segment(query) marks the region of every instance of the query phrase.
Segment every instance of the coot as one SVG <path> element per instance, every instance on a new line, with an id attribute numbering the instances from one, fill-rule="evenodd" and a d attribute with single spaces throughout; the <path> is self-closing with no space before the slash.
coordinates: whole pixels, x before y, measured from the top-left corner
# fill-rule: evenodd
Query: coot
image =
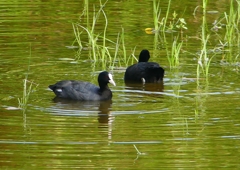
<path id="1" fill-rule="evenodd" d="M 136 82 L 151 83 L 160 82 L 163 80 L 164 74 L 164 70 L 158 63 L 154 62 L 148 62 L 148 61 L 150 57 L 149 51 L 144 49 L 145 50 L 142 50 L 139 56 L 139 60 L 137 64 L 132 65 L 127 68 L 125 73 L 124 78 L 125 82 Z"/>
<path id="2" fill-rule="evenodd" d="M 112 93 L 108 86 L 108 82 L 114 85 L 115 86 L 116 85 L 113 79 L 111 74 L 105 71 L 99 74 L 98 79 L 99 87 L 95 85 L 88 82 L 72 80 L 66 80 L 60 81 L 53 85 L 49 85 L 49 88 L 54 92 L 57 97 L 62 98 L 75 100 L 90 101 L 104 100 L 108 100 L 112 98 Z"/>

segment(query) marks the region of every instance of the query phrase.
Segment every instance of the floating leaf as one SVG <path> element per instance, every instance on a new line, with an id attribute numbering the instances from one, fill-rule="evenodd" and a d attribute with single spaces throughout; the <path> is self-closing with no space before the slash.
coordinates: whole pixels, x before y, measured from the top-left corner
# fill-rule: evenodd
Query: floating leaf
<path id="1" fill-rule="evenodd" d="M 146 28 L 145 31 L 147 34 L 155 34 L 156 30 L 153 28 Z"/>

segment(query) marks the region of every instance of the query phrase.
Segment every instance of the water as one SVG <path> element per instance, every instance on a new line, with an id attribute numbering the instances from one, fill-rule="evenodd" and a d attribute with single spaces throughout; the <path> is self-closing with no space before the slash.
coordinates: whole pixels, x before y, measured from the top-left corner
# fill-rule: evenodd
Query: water
<path id="1" fill-rule="evenodd" d="M 209 168 L 213 169 L 226 168 L 239 169 L 239 128 L 240 122 L 239 112 L 240 108 L 239 103 L 240 95 L 238 66 L 233 66 L 221 63 L 222 53 L 213 58 L 210 68 L 210 75 L 208 81 L 202 77 L 197 86 L 196 71 L 196 56 L 189 53 L 181 53 L 180 66 L 178 70 L 170 70 L 164 47 L 159 44 L 157 52 L 154 51 L 154 35 L 147 35 L 143 29 L 153 26 L 151 1 L 120 1 L 108 2 L 104 10 L 108 17 L 108 37 L 115 41 L 119 32 L 124 28 L 125 34 L 125 44 L 129 56 L 136 45 L 136 57 L 143 48 L 149 49 L 152 55 L 151 60 L 159 62 L 166 71 L 163 85 L 150 84 L 133 86 L 124 83 L 123 78 L 125 66 L 115 68 L 112 71 L 117 87 L 109 85 L 113 92 L 113 98 L 111 102 L 76 102 L 53 100 L 54 95 L 47 87 L 59 80 L 68 79 L 79 79 L 96 83 L 97 76 L 100 71 L 109 68 L 99 63 L 95 64 L 88 59 L 88 51 L 82 51 L 79 56 L 76 49 L 66 48 L 72 45 L 74 38 L 73 30 L 71 22 L 77 22 L 83 10 L 83 3 L 70 1 L 66 2 L 14 2 L 2 1 L 0 7 L 3 19 L 1 23 L 0 78 L 0 111 L 1 115 L 0 144 L 0 169 L 81 169 L 166 169 Z M 201 10 L 199 9 L 195 18 L 192 16 L 193 10 L 202 3 L 173 1 L 170 14 L 175 10 L 178 14 L 183 16 L 188 24 L 188 29 L 184 34 L 194 37 L 200 34 L 201 16 Z M 218 11 L 210 13 L 207 21 L 209 25 L 222 16 L 223 12 L 228 12 L 228 2 L 222 1 L 208 3 L 208 11 Z M 27 110 L 24 112 L 18 109 L 18 98 L 22 98 L 23 88 L 23 80 L 27 74 L 28 81 L 33 81 L 34 90 L 30 95 Z M 201 42 L 191 37 L 183 46 L 183 50 L 193 53 L 199 52 Z M 101 16 L 96 28 L 100 33 L 105 23 Z M 161 2 L 162 16 L 164 16 L 168 2 Z M 213 37 L 211 49 L 218 43 Z M 76 63 L 74 58 L 80 56 L 80 60 Z M 94 2 L 89 2 L 91 11 Z M 94 3 L 97 8 L 100 4 Z"/>

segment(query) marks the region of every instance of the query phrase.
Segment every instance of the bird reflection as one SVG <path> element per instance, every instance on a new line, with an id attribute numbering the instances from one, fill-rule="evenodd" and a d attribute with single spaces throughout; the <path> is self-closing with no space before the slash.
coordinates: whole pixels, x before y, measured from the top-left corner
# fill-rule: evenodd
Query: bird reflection
<path id="1" fill-rule="evenodd" d="M 99 133 L 100 133 L 104 135 L 107 135 L 108 140 L 112 139 L 112 124 L 114 120 L 114 116 L 111 116 L 110 112 L 111 110 L 112 100 L 102 101 L 79 101 L 66 99 L 55 97 L 53 100 L 54 102 L 58 104 L 59 107 L 63 108 L 68 111 L 71 110 L 91 111 L 96 111 L 98 112 L 97 117 L 98 115 L 98 119 L 99 125 L 98 123 Z"/>
<path id="2" fill-rule="evenodd" d="M 163 81 L 162 81 L 158 83 L 145 83 L 147 84 L 139 83 L 133 83 L 125 82 L 126 87 L 127 89 L 138 90 L 148 91 L 155 92 L 163 92 L 164 86 Z"/>
<path id="3" fill-rule="evenodd" d="M 91 111 L 98 110 L 98 122 L 101 123 L 109 123 L 110 117 L 110 113 L 112 102 L 112 100 L 102 101 L 80 101 L 65 99 L 57 97 L 56 97 L 52 100 L 56 103 L 61 104 L 61 107 L 64 107 L 64 109 L 71 110 L 87 110 Z"/>
<path id="4" fill-rule="evenodd" d="M 99 106 L 98 121 L 100 123 L 108 123 L 110 119 L 109 114 L 110 116 L 110 112 L 112 101 L 113 100 L 110 100 L 106 101 L 101 101 Z"/>

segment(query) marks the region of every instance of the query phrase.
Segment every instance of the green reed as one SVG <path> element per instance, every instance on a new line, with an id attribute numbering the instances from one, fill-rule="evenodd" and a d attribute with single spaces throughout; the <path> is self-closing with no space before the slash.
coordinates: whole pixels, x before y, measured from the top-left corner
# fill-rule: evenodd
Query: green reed
<path id="1" fill-rule="evenodd" d="M 114 64 L 115 64 L 117 60 L 117 55 L 119 50 L 119 46 L 120 44 L 119 43 L 120 39 L 119 41 L 120 37 L 120 33 L 119 32 L 117 37 L 115 49 L 112 65 L 109 67 L 113 69 L 114 68 Z"/>
<path id="2" fill-rule="evenodd" d="M 27 104 L 28 104 L 30 94 L 37 88 L 38 84 L 37 84 L 32 81 L 27 80 L 27 75 L 26 77 L 23 81 L 23 94 L 21 98 L 18 98 L 19 108 L 20 108 L 25 112 L 27 108 Z M 36 86 L 33 86 L 34 85 Z"/>
<path id="3" fill-rule="evenodd" d="M 154 24 L 154 28 L 155 30 L 159 30 L 161 25 L 160 21 L 159 23 L 161 11 L 160 6 L 160 2 L 159 0 L 157 4 L 156 0 L 153 0 L 153 14 Z"/>
<path id="4" fill-rule="evenodd" d="M 25 113 L 29 99 L 30 94 L 37 88 L 38 84 L 36 84 L 32 81 L 29 81 L 28 78 L 28 73 L 25 77 L 25 79 L 23 81 L 23 93 L 21 98 L 18 98 L 18 102 L 19 106 L 18 107 L 23 110 L 24 114 Z M 31 51 L 31 43 L 30 45 L 30 54 L 28 64 L 28 72 L 30 71 L 30 67 Z M 28 84 L 29 82 L 29 86 Z M 34 85 L 36 86 L 33 86 Z"/>
<path id="5" fill-rule="evenodd" d="M 74 33 L 75 37 L 75 39 L 73 43 L 73 45 L 76 41 L 78 44 L 80 49 L 82 49 L 83 45 L 82 46 L 81 35 L 83 31 L 80 31 L 78 26 L 74 23 L 72 23 Z M 82 12 L 82 13 L 79 18 L 79 19 L 81 23 L 81 19 L 82 17 L 86 18 L 86 26 L 87 24 L 86 28 L 88 29 L 90 28 L 89 23 L 89 10 L 88 5 L 89 7 L 88 0 L 84 0 L 84 8 Z"/>
<path id="6" fill-rule="evenodd" d="M 87 34 L 88 38 L 88 42 L 87 46 L 89 51 L 91 52 L 90 55 L 90 59 L 97 61 L 100 59 L 102 60 L 106 60 L 106 58 L 111 59 L 110 54 L 106 45 L 106 41 L 113 42 L 106 38 L 106 33 L 108 24 L 108 20 L 106 14 L 104 10 L 104 8 L 108 0 L 103 4 L 102 4 L 100 0 L 100 7 L 98 11 L 97 12 L 94 6 L 93 12 L 93 16 L 91 25 L 89 22 L 88 2 L 85 3 L 85 10 L 84 14 L 86 14 L 87 20 L 87 26 L 84 26 L 80 23 L 82 22 L 77 23 L 73 23 L 73 27 L 74 33 L 76 40 L 75 40 L 78 44 L 81 49 L 83 47 L 83 43 L 81 40 L 81 36 L 83 33 L 84 30 Z M 105 24 L 102 37 L 101 35 L 100 37 L 100 33 L 96 33 L 95 31 L 97 22 L 101 14 L 103 15 L 105 20 Z M 99 41 L 100 38 L 102 41 L 102 45 L 98 43 Z"/>
<path id="7" fill-rule="evenodd" d="M 81 38 L 82 31 L 80 31 L 78 26 L 75 25 L 77 24 L 72 23 L 72 25 L 75 37 L 75 41 L 72 43 L 74 44 L 76 40 L 77 44 L 78 43 L 80 49 L 84 48 L 83 47 L 82 43 Z"/>
<path id="8" fill-rule="evenodd" d="M 228 54 L 226 60 L 231 63 L 236 63 L 238 60 L 240 49 L 240 31 L 239 27 L 240 21 L 240 1 L 236 0 L 237 1 L 231 0 L 230 5 L 229 13 L 228 15 L 225 11 L 224 15 L 226 22 L 226 31 L 224 39 L 224 42 L 226 42 L 228 50 Z M 235 54 L 235 58 L 234 56 Z M 235 5 L 236 4 L 238 5 Z M 239 50 L 236 50 L 237 49 Z"/>
<path id="9" fill-rule="evenodd" d="M 173 42 L 172 45 L 171 55 L 169 56 L 168 54 L 167 58 L 168 56 L 169 65 L 170 63 L 170 68 L 178 67 L 179 65 L 179 57 L 183 42 L 178 43 L 178 37 L 175 37 Z"/>
<path id="10" fill-rule="evenodd" d="M 169 16 L 171 4 L 171 0 L 169 2 L 168 0 L 168 5 L 165 17 L 163 17 L 160 22 L 160 15 L 161 11 L 160 6 L 160 1 L 154 0 L 153 3 L 153 12 L 154 28 L 155 26 L 153 33 L 155 34 L 154 39 L 154 50 L 158 49 L 158 44 L 164 44 L 165 50 L 166 48 L 167 57 L 171 69 L 179 66 L 179 58 L 183 42 L 184 41 L 178 42 L 179 36 L 174 36 L 174 35 L 179 29 L 181 37 L 181 40 L 183 40 L 183 30 L 187 29 L 186 24 L 184 18 L 177 18 L 178 14 L 174 11 L 172 15 L 172 19 L 170 20 L 169 20 Z M 172 42 L 170 43 L 168 42 L 166 34 L 170 34 L 172 38 Z M 169 25 L 168 22 L 168 20 L 169 21 Z M 168 45 L 171 44 L 171 46 Z"/>
<path id="11" fill-rule="evenodd" d="M 83 14 L 86 18 L 87 27 L 89 30 L 90 26 L 89 23 L 90 25 L 89 20 L 89 2 L 88 1 L 90 0 L 84 0 L 84 9 Z"/>
<path id="12" fill-rule="evenodd" d="M 125 43 L 124 33 L 124 29 L 122 26 L 121 40 L 123 55 L 123 59 L 125 64 L 127 64 L 127 57 Z"/>
<path id="13" fill-rule="evenodd" d="M 211 35 L 207 34 L 207 27 L 206 16 L 206 12 L 207 4 L 208 0 L 203 0 L 203 7 L 202 5 L 203 13 L 202 19 L 201 32 L 201 48 L 200 53 L 198 57 L 197 70 L 197 79 L 201 78 L 200 77 L 200 73 L 203 73 L 204 77 L 208 77 L 211 60 L 213 59 L 214 55 L 210 56 L 208 56 L 208 52 L 207 47 L 208 47 L 208 43 L 210 36 Z"/>
<path id="14" fill-rule="evenodd" d="M 171 2 L 171 0 L 168 1 L 168 6 L 165 17 L 162 18 L 160 22 L 161 11 L 160 4 L 160 0 L 158 0 L 158 3 L 157 0 L 153 0 L 153 13 L 154 27 L 153 31 L 154 33 L 158 32 L 162 32 L 164 33 L 166 29 L 166 26 L 170 10 Z"/>
<path id="15" fill-rule="evenodd" d="M 107 35 L 108 19 L 104 9 L 105 4 L 106 6 L 107 0 L 103 5 L 100 0 L 100 7 L 97 11 L 94 6 L 92 23 L 87 27 L 82 24 L 82 22 L 74 23 L 73 24 L 73 31 L 75 36 L 75 40 L 74 43 L 78 43 L 79 47 L 78 54 L 79 54 L 82 49 L 88 49 L 89 51 L 89 58 L 95 62 L 100 62 L 105 68 L 108 64 L 112 69 L 117 63 L 120 67 L 122 62 L 127 66 L 131 58 L 127 57 L 127 49 L 125 45 L 125 35 L 123 26 L 120 32 L 119 32 L 117 37 L 116 42 L 111 40 L 107 38 Z M 102 33 L 97 33 L 96 30 L 96 24 L 98 21 L 100 17 L 100 15 L 104 17 L 105 24 L 101 24 L 105 26 L 104 27 Z M 87 43 L 83 41 L 83 37 L 86 33 L 88 39 Z M 111 51 L 113 51 L 114 49 L 114 56 L 111 56 Z M 76 59 L 80 59 L 80 55 L 77 55 Z M 84 14 L 87 13 L 85 10 Z M 83 14 L 79 17 L 83 16 Z"/>

